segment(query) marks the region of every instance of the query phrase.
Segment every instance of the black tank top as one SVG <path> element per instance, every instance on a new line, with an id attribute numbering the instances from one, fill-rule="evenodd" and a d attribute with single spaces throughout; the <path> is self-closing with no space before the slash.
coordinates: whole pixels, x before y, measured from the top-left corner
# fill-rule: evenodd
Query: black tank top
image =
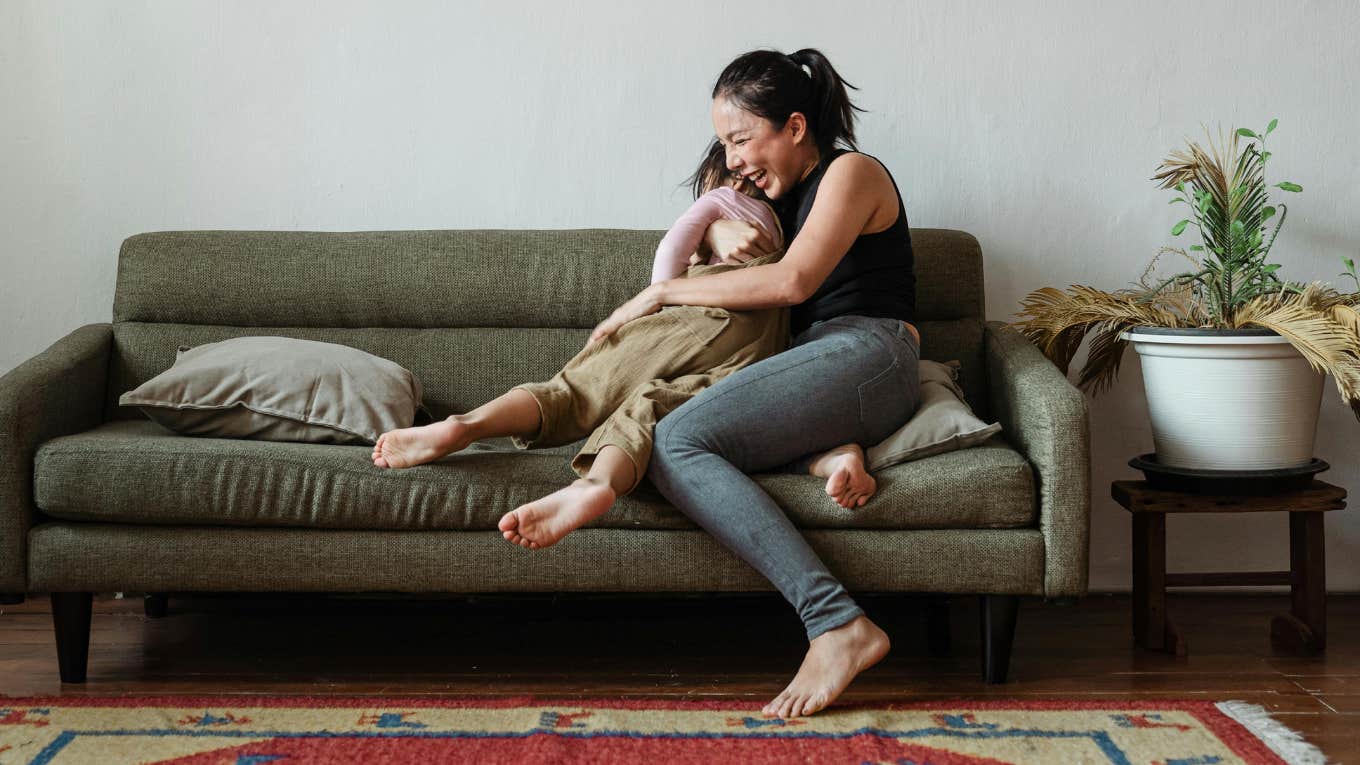
<path id="1" fill-rule="evenodd" d="M 790 330 L 794 337 L 818 321 L 849 314 L 914 321 L 915 287 L 914 259 L 905 209 L 896 183 L 889 172 L 898 200 L 898 216 L 890 227 L 880 232 L 858 236 L 827 278 L 808 299 L 791 307 Z M 783 228 L 791 243 L 803 226 L 811 210 L 822 178 L 831 161 L 850 150 L 836 149 L 825 155 L 811 173 L 792 189 L 777 208 Z"/>

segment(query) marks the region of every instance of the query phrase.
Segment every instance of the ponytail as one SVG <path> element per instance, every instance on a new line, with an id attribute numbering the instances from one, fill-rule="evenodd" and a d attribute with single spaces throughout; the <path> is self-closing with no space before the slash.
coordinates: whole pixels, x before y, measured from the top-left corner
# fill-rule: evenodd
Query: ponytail
<path id="1" fill-rule="evenodd" d="M 863 111 L 851 102 L 847 89 L 858 89 L 841 78 L 827 58 L 818 49 L 804 48 L 787 57 L 806 71 L 813 86 L 813 100 L 815 116 L 809 115 L 813 135 L 818 139 L 818 148 L 823 153 L 827 153 L 839 142 L 853 150 L 858 150 L 854 134 L 855 110 Z"/>
<path id="2" fill-rule="evenodd" d="M 818 49 L 806 48 L 787 55 L 771 50 L 757 50 L 739 56 L 725 68 L 714 87 L 712 98 L 722 96 L 740 108 L 764 118 L 782 129 L 792 112 L 804 113 L 811 134 L 821 154 L 826 154 L 840 144 L 857 151 L 854 133 L 855 111 L 866 111 L 851 103 L 847 89 L 858 89 L 840 77 L 827 58 Z"/>

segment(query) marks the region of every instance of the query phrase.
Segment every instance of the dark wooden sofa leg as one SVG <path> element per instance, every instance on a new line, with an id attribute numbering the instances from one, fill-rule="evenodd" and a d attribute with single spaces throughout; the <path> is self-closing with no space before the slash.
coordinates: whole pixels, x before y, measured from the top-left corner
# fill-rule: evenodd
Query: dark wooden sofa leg
<path id="1" fill-rule="evenodd" d="M 144 597 L 144 613 L 147 618 L 161 618 L 166 616 L 168 609 L 168 593 L 146 593 Z"/>
<path id="2" fill-rule="evenodd" d="M 53 592 L 50 596 L 56 639 L 60 677 L 63 683 L 84 683 L 86 678 L 93 592 L 61 593 Z"/>
<path id="3" fill-rule="evenodd" d="M 17 605 L 22 604 L 25 600 L 25 595 L 22 593 L 0 593 L 0 606 L 9 605 Z"/>
<path id="4" fill-rule="evenodd" d="M 1005 683 L 1007 678 L 1019 604 L 1019 595 L 980 595 L 980 617 L 983 679 L 988 684 Z"/>

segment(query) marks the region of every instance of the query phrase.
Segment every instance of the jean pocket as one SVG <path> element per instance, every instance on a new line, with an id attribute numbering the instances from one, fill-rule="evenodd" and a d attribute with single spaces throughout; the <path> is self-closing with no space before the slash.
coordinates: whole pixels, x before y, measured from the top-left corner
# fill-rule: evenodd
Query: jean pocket
<path id="1" fill-rule="evenodd" d="M 721 335 L 731 323 L 733 315 L 726 309 L 708 306 L 676 306 L 663 309 L 673 316 L 684 330 L 703 346 L 708 346 Z"/>
<path id="2" fill-rule="evenodd" d="M 863 445 L 868 446 L 878 443 L 903 425 L 910 413 L 907 408 L 912 404 L 904 387 L 901 365 L 904 359 L 894 358 L 890 366 L 858 387 L 861 430 L 864 436 Z"/>

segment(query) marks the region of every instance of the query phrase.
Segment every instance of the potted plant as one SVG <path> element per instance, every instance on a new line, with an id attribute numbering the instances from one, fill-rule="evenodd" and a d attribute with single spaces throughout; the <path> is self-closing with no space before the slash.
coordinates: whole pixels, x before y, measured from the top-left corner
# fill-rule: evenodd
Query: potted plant
<path id="1" fill-rule="evenodd" d="M 1279 123 L 1273 119 L 1262 134 L 1243 127 L 1210 143 L 1210 152 L 1192 142 L 1163 161 L 1152 180 L 1178 193 L 1171 203 L 1188 205 L 1192 215 L 1174 224 L 1170 233 L 1177 237 L 1193 225 L 1202 239 L 1188 250 L 1163 246 L 1134 287 L 1111 292 L 1074 284 L 1066 292 L 1047 287 L 1028 294 L 1014 325 L 1065 371 L 1085 337 L 1090 336 L 1089 354 L 1077 384 L 1095 394 L 1114 381 L 1127 343 L 1132 342 L 1141 359 L 1158 464 L 1173 468 L 1222 471 L 1292 469 L 1311 462 L 1323 377 L 1330 372 L 1341 395 L 1360 419 L 1360 282 L 1352 259 L 1342 259 L 1356 291 L 1342 292 L 1320 281 L 1307 284 L 1282 280 L 1267 257 L 1288 210 L 1267 200 L 1265 139 Z M 1151 278 L 1158 259 L 1169 252 L 1188 259 L 1193 268 L 1166 278 Z M 1303 190 L 1296 183 L 1282 182 L 1273 186 L 1292 194 Z"/>

